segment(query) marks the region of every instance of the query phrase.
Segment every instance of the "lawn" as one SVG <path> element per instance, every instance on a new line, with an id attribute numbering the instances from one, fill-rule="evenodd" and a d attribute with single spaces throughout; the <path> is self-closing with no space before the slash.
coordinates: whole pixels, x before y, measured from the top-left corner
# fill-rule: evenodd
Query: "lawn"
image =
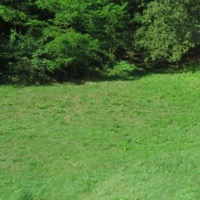
<path id="1" fill-rule="evenodd" d="M 157 74 L 145 76 L 135 80 L 89 81 L 82 85 L 68 84 L 59 85 L 26 87 L 0 86 L 0 200 L 200 200 L 200 73 L 188 73 L 178 74 Z"/>

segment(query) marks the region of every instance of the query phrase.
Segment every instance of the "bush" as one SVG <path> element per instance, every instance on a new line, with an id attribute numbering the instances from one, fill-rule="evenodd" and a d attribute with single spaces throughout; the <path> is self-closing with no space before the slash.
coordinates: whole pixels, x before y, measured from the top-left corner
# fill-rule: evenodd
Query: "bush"
<path id="1" fill-rule="evenodd" d="M 191 19 L 184 4 L 177 1 L 172 3 L 160 0 L 149 3 L 147 9 L 144 11 L 142 21 L 142 26 L 137 30 L 135 38 L 136 42 L 136 47 L 142 52 L 146 62 L 150 62 L 154 64 L 160 62 L 175 63 L 180 61 L 183 55 L 187 53 L 190 48 L 194 46 L 194 42 L 192 40 L 192 30 L 190 21 Z"/>
<path id="2" fill-rule="evenodd" d="M 41 62 L 46 65 L 46 67 L 49 71 L 56 72 L 60 72 L 61 76 L 63 75 L 67 78 L 80 78 L 86 74 L 88 69 L 95 67 L 97 67 L 93 65 L 101 65 L 101 60 L 99 54 L 100 53 L 99 49 L 98 40 L 94 40 L 92 37 L 87 34 L 78 33 L 72 29 L 67 31 L 64 33 L 58 33 L 54 36 L 53 40 L 45 44 L 44 48 L 37 51 L 37 58 L 38 62 Z M 53 37 L 51 34 L 47 37 Z"/>
<path id="3" fill-rule="evenodd" d="M 35 84 L 46 84 L 51 82 L 53 80 L 48 75 L 47 71 L 44 66 L 38 65 L 40 64 L 36 65 L 37 64 L 33 62 L 35 61 L 27 58 L 27 57 L 23 57 L 25 58 L 21 58 L 18 62 L 13 63 L 9 63 L 9 73 L 8 78 L 9 82 L 16 84 L 30 85 Z"/>

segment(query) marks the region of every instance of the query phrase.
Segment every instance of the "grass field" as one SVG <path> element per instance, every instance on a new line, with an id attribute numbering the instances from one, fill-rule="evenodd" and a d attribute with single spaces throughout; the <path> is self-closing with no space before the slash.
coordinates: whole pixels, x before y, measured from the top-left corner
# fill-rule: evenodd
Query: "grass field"
<path id="1" fill-rule="evenodd" d="M 65 84 L 61 85 L 29 87 L 0 86 L 0 200 L 200 200 L 200 73 L 185 73 L 181 74 L 157 74 L 142 77 L 136 80 L 119 80 L 96 82 L 87 82 L 83 85 Z"/>

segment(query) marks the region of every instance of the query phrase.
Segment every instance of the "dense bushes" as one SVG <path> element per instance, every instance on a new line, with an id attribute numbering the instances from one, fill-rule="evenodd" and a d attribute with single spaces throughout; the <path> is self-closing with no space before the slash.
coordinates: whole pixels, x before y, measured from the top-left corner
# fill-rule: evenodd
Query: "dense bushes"
<path id="1" fill-rule="evenodd" d="M 154 2 L 149 3 L 146 10 L 144 12 L 142 20 L 142 25 L 137 31 L 136 38 L 136 42 L 137 46 L 145 50 L 145 60 L 152 62 L 159 62 L 166 61 L 170 63 L 180 61 L 183 55 L 188 52 L 189 49 L 194 46 L 192 39 L 192 34 L 191 32 L 192 28 L 190 22 L 191 20 L 185 7 L 181 2 L 175 2 L 171 3 L 166 1 L 160 2 L 152 1 Z"/>
<path id="2" fill-rule="evenodd" d="M 87 75 L 87 72 L 95 68 L 111 67 L 120 60 L 128 60 L 132 62 L 141 62 L 143 67 L 147 66 L 156 67 L 163 64 L 168 65 L 180 63 L 184 57 L 188 57 L 188 52 L 196 53 L 191 49 L 198 49 L 199 41 L 199 23 L 200 15 L 198 10 L 200 3 L 197 1 L 183 0 L 185 1 L 171 0 L 166 1 L 162 0 L 137 1 L 125 0 L 121 1 L 105 0 L 94 1 L 90 0 L 81 1 L 77 0 L 29 0 L 31 1 L 20 0 L 14 3 L 8 0 L 1 0 L 0 6 L 0 75 L 6 77 L 15 82 L 42 83 L 49 81 L 49 78 L 62 81 L 73 78 L 82 78 Z"/>

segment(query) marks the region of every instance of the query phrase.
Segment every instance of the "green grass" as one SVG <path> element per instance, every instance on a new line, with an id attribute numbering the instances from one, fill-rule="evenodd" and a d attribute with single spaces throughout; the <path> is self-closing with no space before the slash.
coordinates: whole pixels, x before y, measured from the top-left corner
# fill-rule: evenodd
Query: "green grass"
<path id="1" fill-rule="evenodd" d="M 186 73 L 184 74 L 164 74 L 150 75 L 136 80 L 118 81 L 87 82 L 83 85 L 76 85 L 70 84 L 21 88 L 17 87 L 5 86 L 0 86 L 0 200 L 110 200 L 200 200 L 200 80 L 200 73 Z"/>

